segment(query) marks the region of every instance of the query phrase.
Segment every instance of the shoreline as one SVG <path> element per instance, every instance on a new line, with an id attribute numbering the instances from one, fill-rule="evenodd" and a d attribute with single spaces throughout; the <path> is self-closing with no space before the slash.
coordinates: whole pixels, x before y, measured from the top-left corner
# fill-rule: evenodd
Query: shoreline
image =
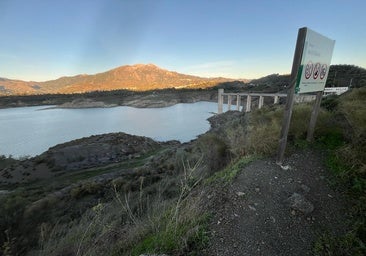
<path id="1" fill-rule="evenodd" d="M 179 103 L 193 103 L 201 101 L 216 102 L 217 100 L 217 89 L 207 89 L 205 90 L 162 90 L 142 92 L 121 91 L 115 92 L 98 92 L 79 94 L 61 95 L 63 94 L 47 95 L 15 96 L 0 97 L 0 109 L 9 108 L 52 105 L 52 108 L 100 108 L 122 106 L 127 106 L 139 108 L 158 108 L 169 107 Z"/>

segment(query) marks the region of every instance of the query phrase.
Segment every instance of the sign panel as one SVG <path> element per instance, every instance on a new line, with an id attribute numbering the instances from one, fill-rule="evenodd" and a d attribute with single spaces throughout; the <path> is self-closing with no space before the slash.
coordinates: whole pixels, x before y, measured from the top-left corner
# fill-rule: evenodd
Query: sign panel
<path id="1" fill-rule="evenodd" d="M 325 86 L 326 81 L 328 76 L 330 64 L 335 43 L 335 41 L 328 38 L 316 32 L 306 28 L 306 34 L 301 63 L 298 73 L 297 81 L 295 89 L 295 93 L 306 93 L 310 92 L 323 91 Z"/>

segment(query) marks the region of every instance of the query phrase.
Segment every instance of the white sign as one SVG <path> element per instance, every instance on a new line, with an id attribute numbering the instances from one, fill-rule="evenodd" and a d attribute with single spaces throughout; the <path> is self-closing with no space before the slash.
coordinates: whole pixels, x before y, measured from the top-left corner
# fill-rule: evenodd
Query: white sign
<path id="1" fill-rule="evenodd" d="M 298 76 L 296 85 L 295 90 L 296 93 L 306 93 L 310 92 L 323 91 L 325 86 L 326 81 L 328 76 L 330 64 L 335 43 L 335 41 L 328 38 L 318 33 L 307 28 L 305 41 L 300 68 L 298 72 Z"/>

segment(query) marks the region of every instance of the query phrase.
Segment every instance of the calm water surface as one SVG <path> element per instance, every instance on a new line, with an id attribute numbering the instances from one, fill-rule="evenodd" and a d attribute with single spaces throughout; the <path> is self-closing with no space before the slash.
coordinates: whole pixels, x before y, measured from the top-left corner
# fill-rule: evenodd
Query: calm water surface
<path id="1" fill-rule="evenodd" d="M 208 117 L 212 116 L 212 112 L 217 112 L 217 103 L 203 102 L 189 104 L 179 104 L 165 108 L 149 108 L 141 109 L 129 107 L 101 108 L 77 109 L 51 109 L 43 110 L 46 106 L 0 109 L 0 155 L 12 155 L 16 157 L 29 155 L 34 156 L 46 151 L 49 147 L 75 139 L 93 135 L 115 132 L 124 132 L 130 134 L 150 137 L 158 141 L 177 140 L 184 142 L 192 140 L 209 129 Z"/>

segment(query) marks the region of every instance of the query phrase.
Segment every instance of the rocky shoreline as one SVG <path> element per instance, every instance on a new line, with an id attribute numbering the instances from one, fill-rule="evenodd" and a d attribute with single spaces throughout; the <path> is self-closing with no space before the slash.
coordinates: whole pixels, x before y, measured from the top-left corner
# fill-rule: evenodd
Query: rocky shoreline
<path id="1" fill-rule="evenodd" d="M 217 89 L 210 88 L 212 89 L 190 90 L 177 90 L 173 89 L 159 90 L 140 92 L 128 91 L 94 92 L 79 94 L 52 94 L 24 96 L 8 96 L 0 97 L 0 108 L 26 107 L 30 106 L 55 105 L 50 108 L 105 108 L 119 106 L 127 106 L 139 108 L 157 108 L 168 107 L 180 103 L 194 103 L 200 101 L 217 101 Z"/>

